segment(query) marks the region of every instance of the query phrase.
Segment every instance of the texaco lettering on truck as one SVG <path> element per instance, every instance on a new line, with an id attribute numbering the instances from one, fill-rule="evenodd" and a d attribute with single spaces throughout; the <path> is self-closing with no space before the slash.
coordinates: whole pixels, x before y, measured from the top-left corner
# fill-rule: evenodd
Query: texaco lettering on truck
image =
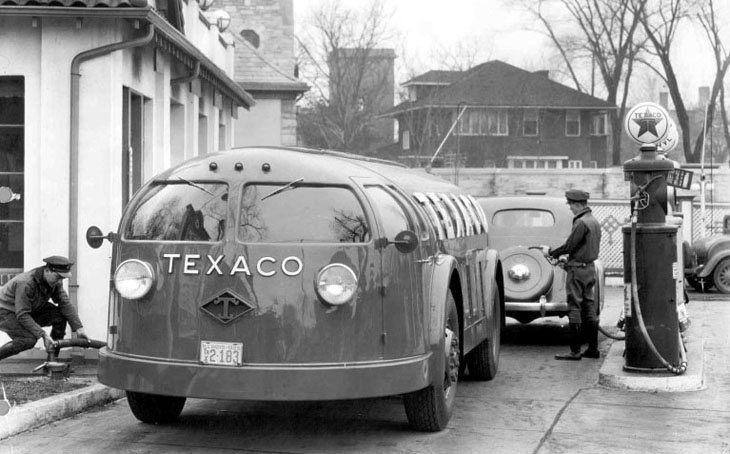
<path id="1" fill-rule="evenodd" d="M 86 236 L 91 247 L 101 247 L 105 238 L 112 242 L 112 281 L 109 300 L 108 347 L 100 351 L 99 380 L 109 386 L 126 390 L 131 411 L 144 423 L 164 423 L 179 417 L 187 397 L 244 400 L 327 400 L 402 395 L 409 423 L 418 430 L 443 430 L 451 417 L 459 376 L 466 371 L 476 379 L 489 380 L 496 375 L 504 317 L 502 271 L 497 252 L 486 248 L 487 223 L 481 206 L 457 187 L 423 172 L 388 162 L 334 152 L 271 147 L 241 149 L 195 158 L 160 174 L 140 189 L 123 213 L 118 232 L 105 235 L 92 226 Z"/>

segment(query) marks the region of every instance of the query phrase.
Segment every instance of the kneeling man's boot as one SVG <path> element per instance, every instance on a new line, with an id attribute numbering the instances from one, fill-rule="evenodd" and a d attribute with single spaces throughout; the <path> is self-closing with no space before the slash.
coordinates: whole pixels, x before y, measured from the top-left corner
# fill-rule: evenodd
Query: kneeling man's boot
<path id="1" fill-rule="evenodd" d="M 570 353 L 564 354 L 556 354 L 554 359 L 561 360 L 572 360 L 576 361 L 581 359 L 580 347 L 581 345 L 581 331 L 580 329 L 581 325 L 577 323 L 570 323 L 569 328 L 571 337 L 570 348 L 571 349 Z"/>

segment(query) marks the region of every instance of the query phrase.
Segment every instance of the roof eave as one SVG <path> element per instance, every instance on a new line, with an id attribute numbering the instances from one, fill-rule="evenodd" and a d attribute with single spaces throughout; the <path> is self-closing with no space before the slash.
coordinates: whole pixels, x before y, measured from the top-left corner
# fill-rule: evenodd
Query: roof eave
<path id="1" fill-rule="evenodd" d="M 499 108 L 514 109 L 518 108 L 539 109 L 565 109 L 588 110 L 618 110 L 618 106 L 573 106 L 569 105 L 563 106 L 537 105 L 494 105 L 482 104 L 456 103 L 454 104 L 425 104 L 412 106 L 383 114 L 381 116 L 392 116 L 410 111 L 430 108 L 455 109 L 460 107 L 479 108 Z"/>
<path id="2" fill-rule="evenodd" d="M 202 65 L 210 74 L 215 81 L 215 85 L 238 105 L 248 109 L 255 104 L 253 97 L 242 88 L 195 46 L 186 39 L 184 35 L 170 24 L 151 7 L 133 8 L 100 8 L 66 7 L 24 6 L 0 6 L 0 16 L 51 17 L 87 17 L 137 20 L 145 21 L 155 26 L 156 33 L 160 33 L 177 47 Z"/>

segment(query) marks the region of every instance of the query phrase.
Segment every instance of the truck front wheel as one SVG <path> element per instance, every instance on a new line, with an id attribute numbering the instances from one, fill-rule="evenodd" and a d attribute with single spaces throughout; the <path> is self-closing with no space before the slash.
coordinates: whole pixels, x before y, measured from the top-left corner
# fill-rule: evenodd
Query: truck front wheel
<path id="1" fill-rule="evenodd" d="M 443 354 L 444 360 L 444 374 L 440 382 L 423 389 L 404 395 L 404 404 L 409 424 L 416 430 L 432 432 L 443 430 L 448 423 L 452 414 L 455 402 L 459 372 L 460 345 L 459 340 L 460 326 L 456 304 L 450 290 L 446 302 L 447 315 L 444 325 L 444 350 Z"/>
<path id="2" fill-rule="evenodd" d="M 163 424 L 175 421 L 181 413 L 186 401 L 186 397 L 179 397 L 167 396 L 126 391 L 127 398 L 130 409 L 136 418 L 142 422 L 150 424 Z"/>

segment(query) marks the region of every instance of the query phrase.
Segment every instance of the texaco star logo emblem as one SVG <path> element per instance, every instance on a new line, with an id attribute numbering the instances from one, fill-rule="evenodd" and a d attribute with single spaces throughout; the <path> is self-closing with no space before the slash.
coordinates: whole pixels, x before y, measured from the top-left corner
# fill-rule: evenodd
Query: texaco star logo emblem
<path id="1" fill-rule="evenodd" d="M 647 107 L 639 119 L 633 117 L 632 121 L 639 125 L 640 129 L 638 133 L 638 137 L 640 137 L 647 132 L 653 134 L 654 137 L 658 137 L 659 135 L 656 128 L 657 124 L 667 120 L 664 118 L 658 118 L 653 116 L 651 111 Z"/>
<path id="2" fill-rule="evenodd" d="M 664 139 L 667 135 L 671 121 L 666 110 L 657 104 L 646 102 L 637 105 L 630 109 L 625 118 L 625 129 L 630 138 L 635 142 L 641 145 L 648 144 L 656 144 Z"/>

